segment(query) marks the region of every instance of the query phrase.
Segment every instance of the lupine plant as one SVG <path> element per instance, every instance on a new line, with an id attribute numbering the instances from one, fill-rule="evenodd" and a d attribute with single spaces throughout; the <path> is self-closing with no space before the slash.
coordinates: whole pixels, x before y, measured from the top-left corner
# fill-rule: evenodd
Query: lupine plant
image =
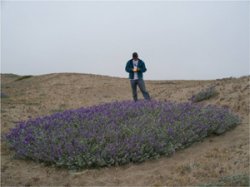
<path id="1" fill-rule="evenodd" d="M 202 90 L 196 94 L 194 95 L 190 98 L 189 99 L 190 101 L 194 103 L 209 99 L 219 94 L 218 93 L 216 90 L 214 86 L 212 86 L 207 88 L 203 90 Z"/>
<path id="2" fill-rule="evenodd" d="M 1 98 L 8 98 L 8 97 L 5 93 L 1 92 Z"/>
<path id="3" fill-rule="evenodd" d="M 10 130 L 4 137 L 8 144 L 15 152 L 17 157 L 22 158 L 27 158 L 53 164 L 71 169 L 75 169 L 125 164 L 131 162 L 141 162 L 148 159 L 157 158 L 161 155 L 169 155 L 173 153 L 177 150 L 198 141 L 211 134 L 220 134 L 240 123 L 239 117 L 233 114 L 226 108 L 221 108 L 214 106 L 203 106 L 198 104 L 194 105 L 190 103 L 178 103 L 166 101 L 140 101 L 136 102 L 128 101 L 122 101 L 65 111 L 51 115 L 28 120 L 28 121 L 19 122 L 16 127 Z"/>

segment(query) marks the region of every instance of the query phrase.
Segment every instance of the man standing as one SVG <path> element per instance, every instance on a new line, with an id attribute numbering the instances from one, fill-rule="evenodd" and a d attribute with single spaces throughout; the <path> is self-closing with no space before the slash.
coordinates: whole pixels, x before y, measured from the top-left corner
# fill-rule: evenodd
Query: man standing
<path id="1" fill-rule="evenodd" d="M 150 96 L 146 89 L 145 84 L 143 78 L 143 73 L 147 70 L 144 63 L 141 59 L 138 58 L 138 55 L 135 51 L 132 55 L 132 59 L 127 62 L 125 70 L 129 73 L 129 77 L 131 85 L 133 98 L 135 102 L 138 100 L 137 95 L 137 85 L 138 85 L 143 95 L 144 99 L 149 100 L 150 100 Z"/>

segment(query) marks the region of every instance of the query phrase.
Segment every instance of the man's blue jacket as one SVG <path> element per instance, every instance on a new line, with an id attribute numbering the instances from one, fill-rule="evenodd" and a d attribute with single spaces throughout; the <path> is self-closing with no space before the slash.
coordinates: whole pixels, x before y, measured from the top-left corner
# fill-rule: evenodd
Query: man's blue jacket
<path id="1" fill-rule="evenodd" d="M 143 79 L 143 73 L 147 71 L 145 64 L 142 60 L 139 59 L 138 66 L 137 65 L 138 69 L 138 73 L 137 71 L 138 77 L 138 79 Z M 125 70 L 129 73 L 129 79 L 134 79 L 134 75 L 133 68 L 134 68 L 133 63 L 133 59 L 132 59 L 127 62 Z"/>

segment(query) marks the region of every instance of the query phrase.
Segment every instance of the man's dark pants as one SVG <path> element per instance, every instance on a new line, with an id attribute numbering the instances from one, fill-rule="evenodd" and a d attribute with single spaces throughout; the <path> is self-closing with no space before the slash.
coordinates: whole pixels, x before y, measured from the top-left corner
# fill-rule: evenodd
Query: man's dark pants
<path id="1" fill-rule="evenodd" d="M 149 100 L 150 100 L 150 96 L 146 89 L 145 84 L 143 79 L 139 79 L 135 80 L 130 80 L 132 91 L 132 93 L 134 101 L 137 101 L 138 100 L 137 93 L 137 85 L 138 85 L 143 95 L 144 99 Z"/>

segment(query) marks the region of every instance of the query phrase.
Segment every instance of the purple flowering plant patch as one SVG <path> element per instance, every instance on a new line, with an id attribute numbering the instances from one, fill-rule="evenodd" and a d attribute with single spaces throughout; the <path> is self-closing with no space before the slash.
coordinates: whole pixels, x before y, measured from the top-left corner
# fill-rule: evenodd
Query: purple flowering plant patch
<path id="1" fill-rule="evenodd" d="M 204 106 L 187 102 L 185 103 L 178 103 L 166 101 L 154 101 L 140 101 L 136 102 L 130 101 L 115 102 L 56 113 L 48 116 L 40 117 L 26 121 L 20 122 L 4 136 L 4 140 L 8 143 L 9 147 L 15 151 L 15 155 L 19 158 L 28 158 L 36 161 L 40 161 L 71 169 L 76 169 L 116 165 L 120 165 L 132 162 L 141 162 L 149 159 L 156 158 L 162 155 L 170 155 L 180 148 L 183 148 L 212 134 L 220 134 L 240 123 L 239 117 L 230 112 L 229 109 L 210 105 Z"/>

